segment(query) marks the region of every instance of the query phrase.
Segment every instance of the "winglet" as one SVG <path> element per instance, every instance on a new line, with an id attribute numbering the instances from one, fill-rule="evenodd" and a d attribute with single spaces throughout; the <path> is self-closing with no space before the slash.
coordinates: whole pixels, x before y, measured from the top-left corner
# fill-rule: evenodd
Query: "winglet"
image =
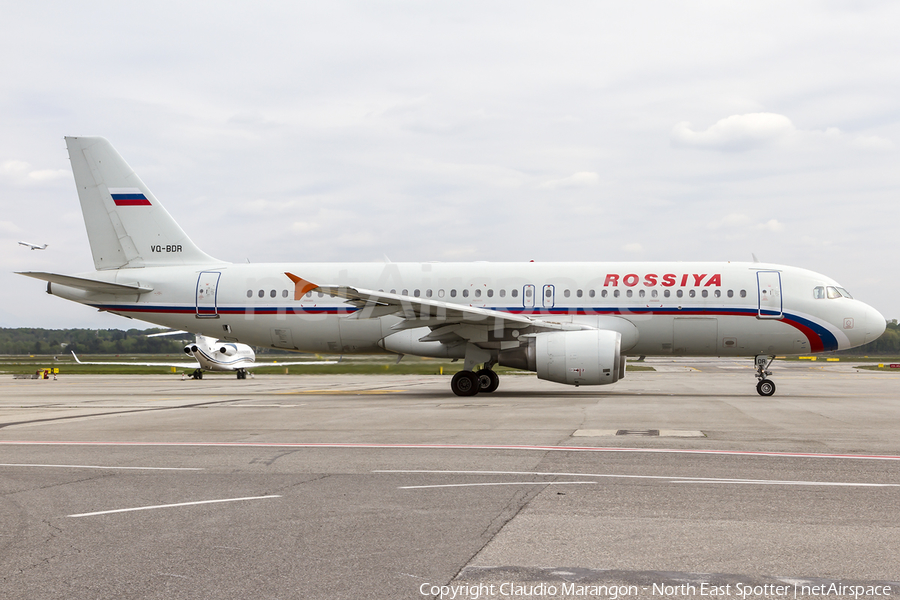
<path id="1" fill-rule="evenodd" d="M 294 300 L 301 300 L 304 294 L 318 287 L 318 285 L 305 280 L 289 272 L 285 272 L 285 274 L 295 285 L 294 296 Z"/>

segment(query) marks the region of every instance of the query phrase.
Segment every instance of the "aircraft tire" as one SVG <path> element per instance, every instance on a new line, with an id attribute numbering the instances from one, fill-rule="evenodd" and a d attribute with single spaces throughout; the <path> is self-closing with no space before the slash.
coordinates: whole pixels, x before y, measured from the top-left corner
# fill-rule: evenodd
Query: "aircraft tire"
<path id="1" fill-rule="evenodd" d="M 464 370 L 456 373 L 451 380 L 451 390 L 458 396 L 475 396 L 479 391 L 479 377 L 473 372 Z"/>
<path id="2" fill-rule="evenodd" d="M 757 392 L 762 396 L 772 396 L 775 392 L 776 388 L 775 383 L 768 379 L 761 379 L 757 384 Z"/>
<path id="3" fill-rule="evenodd" d="M 491 369 L 484 368 L 475 373 L 479 382 L 479 393 L 489 393 L 493 392 L 498 388 L 500 381 L 499 376 Z"/>

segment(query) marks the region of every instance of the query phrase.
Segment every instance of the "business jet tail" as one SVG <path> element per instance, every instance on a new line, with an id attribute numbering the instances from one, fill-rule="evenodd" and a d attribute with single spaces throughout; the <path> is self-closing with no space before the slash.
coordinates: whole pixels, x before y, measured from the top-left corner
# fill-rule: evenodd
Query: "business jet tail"
<path id="1" fill-rule="evenodd" d="M 104 137 L 65 137 L 96 269 L 101 270 L 157 266 L 202 265 L 222 263 L 200 250 L 190 239 L 136 174 Z"/>

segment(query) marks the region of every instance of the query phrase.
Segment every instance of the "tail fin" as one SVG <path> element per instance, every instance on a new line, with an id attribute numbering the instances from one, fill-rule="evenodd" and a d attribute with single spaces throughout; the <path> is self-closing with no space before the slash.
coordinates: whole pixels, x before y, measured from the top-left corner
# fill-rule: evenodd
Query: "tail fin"
<path id="1" fill-rule="evenodd" d="M 202 252 L 190 239 L 108 141 L 101 137 L 65 137 L 96 270 L 103 270 L 138 267 L 213 264 L 221 262 Z"/>

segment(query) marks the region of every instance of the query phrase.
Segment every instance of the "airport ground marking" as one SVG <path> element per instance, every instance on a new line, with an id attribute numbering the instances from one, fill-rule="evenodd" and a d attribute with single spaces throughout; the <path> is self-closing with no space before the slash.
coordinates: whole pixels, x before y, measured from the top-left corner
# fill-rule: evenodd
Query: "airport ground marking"
<path id="1" fill-rule="evenodd" d="M 828 486 L 835 487 L 900 487 L 900 483 L 831 482 L 827 481 L 779 480 L 763 480 L 740 478 L 721 478 L 682 476 L 640 475 L 555 472 L 508 471 L 459 470 L 373 470 L 372 473 L 393 474 L 452 474 L 475 475 L 515 475 L 581 477 L 592 477 L 596 478 L 657 480 L 668 481 L 672 483 L 750 484 L 765 485 Z M 480 484 L 456 484 L 413 486 L 404 486 L 397 489 L 413 489 L 433 487 L 459 487 L 479 485 L 502 485 L 502 483 L 482 483 Z M 549 485 L 569 483 L 597 483 L 580 481 L 568 482 L 544 481 L 534 481 L 529 483 L 535 485 Z M 528 483 L 510 483 L 510 485 L 525 485 Z"/>
<path id="2" fill-rule="evenodd" d="M 561 485 L 584 484 L 596 484 L 599 482 L 593 481 L 531 481 L 529 482 L 495 482 L 473 483 L 449 484 L 422 485 L 412 486 L 402 486 L 397 489 L 419 489 L 442 488 L 469 487 L 492 486 L 508 486 L 531 485 Z"/>
<path id="3" fill-rule="evenodd" d="M 315 448 L 360 449 L 479 450 L 494 450 L 562 452 L 639 453 L 664 454 L 682 454 L 736 456 L 752 456 L 782 458 L 820 458 L 835 459 L 900 461 L 900 455 L 829 454 L 822 453 L 718 450 L 712 449 L 677 449 L 655 448 L 611 447 L 468 444 L 411 444 L 365 443 L 245 442 L 158 442 L 100 441 L 44 441 L 0 440 L 0 446 L 23 446 L 38 445 L 61 446 L 182 447 L 280 448 Z"/>
<path id="4" fill-rule="evenodd" d="M 210 500 L 157 505 L 127 508 L 68 515 L 66 517 L 73 518 L 84 517 L 138 511 L 199 505 L 208 504 L 233 502 L 277 498 L 283 497 L 279 495 L 270 495 L 266 496 L 261 496 Z"/>
<path id="5" fill-rule="evenodd" d="M 204 468 L 174 467 L 153 467 L 131 466 L 110 466 L 88 465 L 52 464 L 5 463 L 0 463 L 0 467 L 32 467 L 55 468 L 95 469 L 124 470 L 156 470 L 179 471 L 200 471 Z"/>

